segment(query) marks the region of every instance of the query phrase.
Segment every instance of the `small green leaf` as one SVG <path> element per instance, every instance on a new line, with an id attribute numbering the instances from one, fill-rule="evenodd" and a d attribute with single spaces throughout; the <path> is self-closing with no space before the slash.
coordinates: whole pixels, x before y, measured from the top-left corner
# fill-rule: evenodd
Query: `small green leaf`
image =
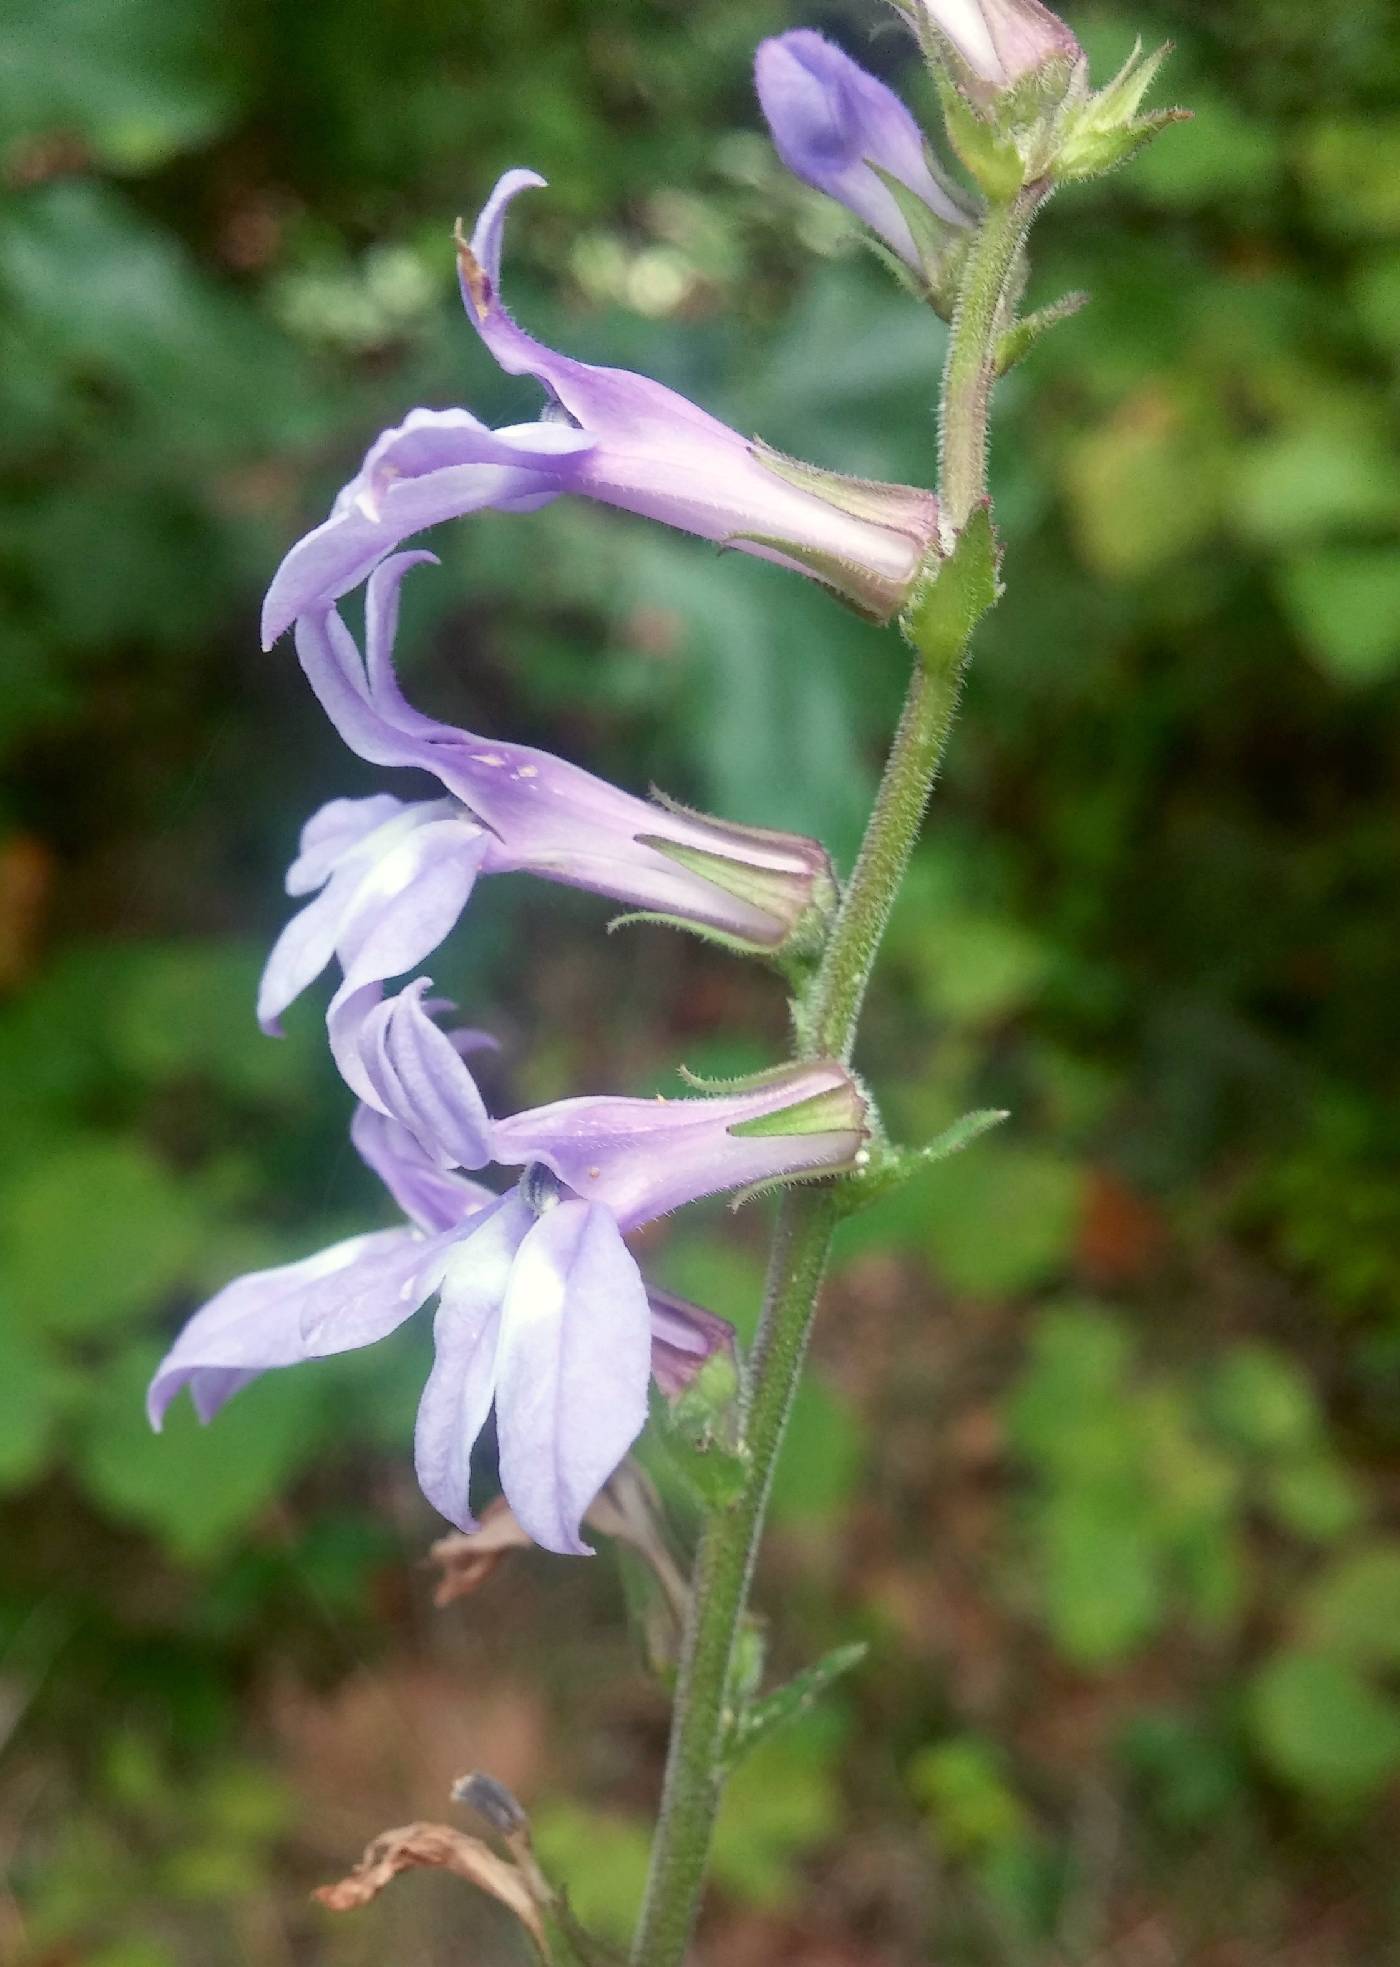
<path id="1" fill-rule="evenodd" d="M 55 1426 L 65 1402 L 70 1379 L 52 1356 L 15 1324 L 13 1306 L 0 1319 L 0 1492 L 20 1488 L 43 1472 Z"/>
<path id="2" fill-rule="evenodd" d="M 1400 1708 L 1372 1688 L 1346 1661 L 1302 1651 L 1280 1653 L 1256 1675 L 1248 1697 L 1248 1715 L 1262 1755 L 1280 1777 L 1325 1802 L 1340 1805 L 1360 1803 L 1382 1786 L 1400 1767 Z"/>
<path id="3" fill-rule="evenodd" d="M 869 1650 L 865 1642 L 857 1642 L 835 1648 L 773 1692 L 752 1702 L 739 1717 L 730 1734 L 725 1755 L 730 1768 L 772 1736 L 802 1717 L 814 1706 L 828 1688 L 859 1665 Z"/>
<path id="4" fill-rule="evenodd" d="M 1320 1420 L 1313 1392 L 1300 1368 L 1284 1355 L 1261 1343 L 1233 1347 L 1216 1366 L 1206 1386 L 1206 1410 L 1221 1432 L 1247 1450 L 1264 1456 L 1285 1456 L 1311 1449 L 1319 1433 Z"/>
<path id="5" fill-rule="evenodd" d="M 1363 686 L 1390 677 L 1400 665 L 1400 557 L 1393 546 L 1337 546 L 1306 554 L 1283 565 L 1279 575 L 1282 597 L 1300 636 L 1318 662 L 1340 685 Z"/>
<path id="6" fill-rule="evenodd" d="M 959 659 L 979 619 L 995 605 L 1001 591 L 998 579 L 999 551 L 988 501 L 977 506 L 950 551 L 917 585 L 901 621 L 902 630 L 927 667 L 941 670 Z"/>
<path id="7" fill-rule="evenodd" d="M 4 1284 L 34 1328 L 74 1333 L 88 1333 L 150 1310 L 193 1268 L 204 1225 L 204 1213 L 193 1183 L 175 1181 L 135 1140 L 80 1135 L 13 1183 L 0 1201 L 0 1228 L 5 1240 Z"/>
<path id="8" fill-rule="evenodd" d="M 1359 1665 L 1387 1668 L 1400 1667 L 1400 1542 L 1377 1543 L 1338 1559 L 1308 1592 L 1301 1621 L 1311 1643 L 1319 1650 Z"/>

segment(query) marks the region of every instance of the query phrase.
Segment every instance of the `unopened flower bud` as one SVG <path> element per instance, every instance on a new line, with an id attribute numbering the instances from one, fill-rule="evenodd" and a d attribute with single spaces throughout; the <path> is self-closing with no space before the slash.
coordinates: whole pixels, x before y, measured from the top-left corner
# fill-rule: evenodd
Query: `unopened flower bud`
<path id="1" fill-rule="evenodd" d="M 1030 78 L 1052 70 L 1063 77 L 1061 93 L 1083 52 L 1071 30 L 1037 0 L 909 0 L 909 10 L 927 49 L 940 51 L 953 70 L 955 83 L 975 102 L 986 104 Z"/>

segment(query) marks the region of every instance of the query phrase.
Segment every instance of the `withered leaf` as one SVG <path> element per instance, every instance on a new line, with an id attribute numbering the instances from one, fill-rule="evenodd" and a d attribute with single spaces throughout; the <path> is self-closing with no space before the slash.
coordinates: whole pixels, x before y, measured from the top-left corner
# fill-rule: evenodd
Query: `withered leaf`
<path id="1" fill-rule="evenodd" d="M 361 1860 L 345 1878 L 316 1890 L 313 1896 L 332 1911 L 351 1911 L 370 1903 L 401 1871 L 423 1867 L 444 1869 L 468 1881 L 506 1906 L 527 1930 L 544 1962 L 550 1957 L 540 1912 L 519 1870 L 479 1840 L 445 1825 L 422 1822 L 381 1833 L 367 1848 Z"/>

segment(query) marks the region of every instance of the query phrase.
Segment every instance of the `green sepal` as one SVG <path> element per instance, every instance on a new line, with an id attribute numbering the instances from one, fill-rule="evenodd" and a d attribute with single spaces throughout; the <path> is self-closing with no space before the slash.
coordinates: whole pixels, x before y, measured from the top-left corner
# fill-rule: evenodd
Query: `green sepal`
<path id="1" fill-rule="evenodd" d="M 1025 316 L 1001 335 L 997 348 L 996 365 L 998 375 L 1003 375 L 1025 358 L 1048 330 L 1079 312 L 1092 298 L 1086 291 L 1074 291 L 1064 296 L 1058 301 Z"/>
<path id="2" fill-rule="evenodd" d="M 788 1061 L 749 1073 L 726 1076 L 710 1076 L 698 1074 L 682 1063 L 677 1068 L 677 1073 L 687 1086 L 705 1094 L 733 1094 L 759 1090 L 800 1074 L 806 1069 L 800 1062 Z"/>
<path id="3" fill-rule="evenodd" d="M 829 1687 L 860 1665 L 869 1650 L 865 1641 L 839 1646 L 769 1695 L 749 1701 L 739 1711 L 728 1732 L 723 1751 L 725 1767 L 729 1770 L 760 1744 L 807 1714 Z"/>
<path id="4" fill-rule="evenodd" d="M 755 943 L 713 926 L 701 924 L 692 919 L 673 915 L 662 911 L 632 910 L 610 918 L 606 925 L 606 933 L 610 934 L 629 926 L 644 925 L 665 927 L 692 934 L 738 955 L 761 958 L 785 968 L 785 960 L 783 950 Z"/>
<path id="5" fill-rule="evenodd" d="M 1026 162 L 1014 138 L 986 118 L 954 83 L 940 65 L 936 73 L 947 135 L 952 149 L 982 192 L 993 202 L 1003 202 L 1018 193 L 1027 179 Z"/>
<path id="6" fill-rule="evenodd" d="M 1052 176 L 1064 183 L 1095 177 L 1130 160 L 1168 124 L 1190 119 L 1191 111 L 1176 107 L 1139 117 L 1136 112 L 1172 47 L 1166 43 L 1144 58 L 1139 41 L 1114 79 L 1066 117 L 1051 165 Z"/>
<path id="7" fill-rule="evenodd" d="M 696 1503 L 707 1512 L 729 1508 L 742 1493 L 749 1474 L 749 1458 L 738 1440 L 739 1378 L 734 1362 L 719 1352 L 704 1364 L 693 1383 L 672 1406 L 653 1385 L 650 1395 L 650 1417 L 653 1437 L 673 1472 L 680 1477 Z"/>
<path id="8" fill-rule="evenodd" d="M 869 159 L 869 166 L 892 196 L 910 231 L 919 259 L 923 277 L 922 288 L 899 257 L 885 249 L 881 255 L 896 261 L 911 284 L 945 321 L 951 321 L 956 302 L 962 267 L 971 231 L 943 219 L 900 180 Z"/>
<path id="9" fill-rule="evenodd" d="M 656 834 L 639 834 L 634 837 L 640 845 L 646 846 L 739 900 L 769 913 L 781 923 L 781 905 L 794 882 L 736 858 L 712 852 Z M 724 931 L 713 932 L 735 945 L 766 956 L 810 951 L 821 946 L 836 898 L 835 882 L 812 876 L 812 901 L 780 939 L 770 944 L 752 941 Z M 705 925 L 695 925 L 702 936 L 712 933 Z"/>
<path id="10" fill-rule="evenodd" d="M 864 1115 L 852 1118 L 852 1099 L 861 1100 L 852 1085 L 848 1083 L 826 1089 L 782 1109 L 733 1124 L 725 1130 L 732 1138 L 761 1138 L 814 1135 L 865 1130 Z"/>
<path id="11" fill-rule="evenodd" d="M 928 667 L 942 669 L 960 657 L 978 621 L 996 603 L 1001 591 L 998 575 L 999 548 L 991 518 L 989 499 L 978 504 L 948 553 L 919 578 L 900 623 L 904 635 Z"/>

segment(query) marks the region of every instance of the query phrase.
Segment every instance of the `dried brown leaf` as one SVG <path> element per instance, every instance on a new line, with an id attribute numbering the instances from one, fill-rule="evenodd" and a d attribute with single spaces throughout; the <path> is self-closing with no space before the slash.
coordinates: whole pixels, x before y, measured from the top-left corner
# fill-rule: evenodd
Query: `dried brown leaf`
<path id="1" fill-rule="evenodd" d="M 539 1910 L 519 1871 L 479 1840 L 444 1825 L 420 1822 L 382 1833 L 367 1848 L 359 1864 L 343 1879 L 316 1890 L 313 1896 L 331 1911 L 353 1911 L 372 1901 L 401 1871 L 424 1867 L 445 1869 L 505 1904 L 530 1934 L 543 1960 L 548 1961 L 549 1951 Z"/>

